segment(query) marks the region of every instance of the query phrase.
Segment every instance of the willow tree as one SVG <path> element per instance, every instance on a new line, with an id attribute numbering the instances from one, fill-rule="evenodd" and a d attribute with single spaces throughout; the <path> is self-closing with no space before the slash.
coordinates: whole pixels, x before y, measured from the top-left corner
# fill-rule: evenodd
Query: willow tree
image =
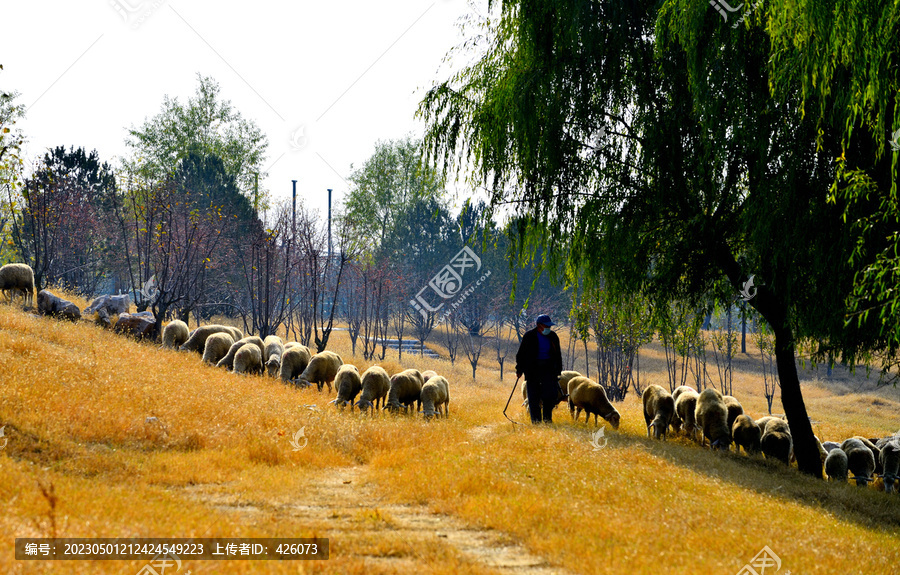
<path id="1" fill-rule="evenodd" d="M 644 292 L 659 306 L 676 299 L 697 303 L 725 280 L 735 298 L 754 275 L 750 303 L 772 327 L 784 410 L 791 426 L 799 469 L 821 478 L 821 464 L 803 398 L 795 362 L 796 341 L 807 337 L 845 347 L 865 334 L 844 324 L 854 276 L 852 218 L 872 207 L 864 198 L 854 205 L 828 196 L 838 170 L 833 160 L 841 154 L 839 133 L 803 114 L 801 85 L 789 81 L 773 96 L 769 65 L 773 53 L 766 11 L 759 9 L 736 26 L 704 3 L 686 1 L 522 0 L 491 3 L 496 13 L 467 44 L 479 52 L 476 61 L 427 93 L 419 111 L 428 124 L 428 148 L 450 170 L 475 166 L 469 176 L 492 191 L 492 205 L 512 204 L 527 225 L 519 251 L 523 258 L 541 248 L 548 254 L 548 271 L 563 270 L 559 279 L 571 282 L 582 272 L 589 279 L 604 277 L 610 290 L 624 294 Z"/>

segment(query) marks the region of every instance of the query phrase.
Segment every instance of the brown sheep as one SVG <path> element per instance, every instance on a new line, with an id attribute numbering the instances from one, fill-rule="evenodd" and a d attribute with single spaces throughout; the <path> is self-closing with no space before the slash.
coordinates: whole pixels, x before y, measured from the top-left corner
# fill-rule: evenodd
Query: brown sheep
<path id="1" fill-rule="evenodd" d="M 847 455 L 848 465 L 849 471 L 853 473 L 853 478 L 856 482 L 858 487 L 864 487 L 869 483 L 873 481 L 873 476 L 875 472 L 875 458 L 872 450 L 868 447 L 858 438 L 851 438 L 846 440 L 842 443 L 841 448 Z"/>
<path id="2" fill-rule="evenodd" d="M 421 373 L 414 369 L 408 369 L 390 377 L 391 382 L 386 406 L 383 408 L 395 413 L 400 409 L 402 404 L 408 413 L 411 406 L 415 402 L 417 413 L 421 405 L 421 391 L 424 384 Z"/>
<path id="3" fill-rule="evenodd" d="M 761 448 L 761 432 L 758 426 L 751 417 L 745 414 L 737 416 L 732 426 L 732 436 L 735 444 L 736 452 L 742 447 L 748 455 L 754 455 L 760 452 Z"/>
<path id="4" fill-rule="evenodd" d="M 744 413 L 742 406 L 738 400 L 734 397 L 726 394 L 723 398 L 728 414 L 727 421 L 728 429 L 732 429 L 734 422 L 738 416 Z"/>
<path id="5" fill-rule="evenodd" d="M 596 426 L 598 422 L 597 417 L 601 417 L 610 422 L 614 429 L 618 429 L 620 422 L 620 414 L 611 404 L 602 386 L 585 377 L 580 376 L 570 379 L 567 386 L 571 391 L 570 398 L 574 407 L 574 420 L 577 421 L 581 411 L 585 411 L 586 418 L 585 422 L 588 423 L 590 414 L 594 414 Z"/>
<path id="6" fill-rule="evenodd" d="M 654 439 L 661 439 L 665 440 L 667 431 L 675 412 L 675 406 L 673 397 L 668 391 L 658 385 L 650 385 L 644 391 L 642 395 L 643 410 L 648 436 L 650 438 L 652 429 Z"/>
<path id="7" fill-rule="evenodd" d="M 680 416 L 676 407 L 671 423 L 674 432 L 680 432 L 684 422 Z M 679 396 L 688 391 L 696 393 L 694 389 L 689 386 L 682 385 L 678 387 L 672 392 L 673 400 L 676 404 Z"/>
<path id="8" fill-rule="evenodd" d="M 792 438 L 788 424 L 785 420 L 778 418 L 762 418 L 756 423 L 759 427 L 760 421 L 765 420 L 765 427 L 761 436 L 761 448 L 763 453 L 767 459 L 772 458 L 781 461 L 786 465 L 790 465 L 790 460 L 793 450 Z"/>
<path id="9" fill-rule="evenodd" d="M 731 431 L 727 426 L 727 418 L 728 412 L 721 394 L 713 388 L 707 388 L 698 397 L 695 412 L 695 422 L 702 433 L 701 444 L 705 444 L 708 439 L 712 448 L 717 449 L 727 450 L 732 441 Z"/>
<path id="10" fill-rule="evenodd" d="M 684 433 L 692 439 L 696 440 L 696 433 L 698 429 L 695 418 L 696 407 L 699 394 L 692 389 L 688 389 L 679 394 L 679 396 L 675 402 L 676 413 L 681 421 L 681 427 Z"/>

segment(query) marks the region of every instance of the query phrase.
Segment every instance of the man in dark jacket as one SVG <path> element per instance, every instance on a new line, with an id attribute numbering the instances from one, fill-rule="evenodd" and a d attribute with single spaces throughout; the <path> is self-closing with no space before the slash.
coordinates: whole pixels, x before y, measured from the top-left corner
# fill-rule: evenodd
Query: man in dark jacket
<path id="1" fill-rule="evenodd" d="M 548 315 L 541 315 L 536 319 L 537 327 L 525 333 L 516 356 L 516 373 L 518 378 L 524 374 L 527 390 L 529 407 L 532 423 L 536 424 L 542 422 L 552 423 L 552 411 L 560 399 L 560 389 L 558 378 L 562 371 L 562 363 L 560 343 L 557 334 L 550 329 L 554 324 Z"/>

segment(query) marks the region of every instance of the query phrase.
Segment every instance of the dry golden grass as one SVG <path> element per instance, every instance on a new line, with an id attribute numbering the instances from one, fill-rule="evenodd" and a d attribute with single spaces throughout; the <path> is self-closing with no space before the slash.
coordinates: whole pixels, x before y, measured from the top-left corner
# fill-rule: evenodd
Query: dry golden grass
<path id="1" fill-rule="evenodd" d="M 606 426 L 607 447 L 595 452 L 590 442 L 593 429 L 558 409 L 553 427 L 510 424 L 501 414 L 511 388 L 511 359 L 502 383 L 493 354 L 486 350 L 475 381 L 464 358 L 453 364 L 406 355 L 380 362 L 390 374 L 405 368 L 434 369 L 451 380 L 450 419 L 426 423 L 420 418 L 338 412 L 324 393 L 295 389 L 268 378 L 235 375 L 200 364 L 200 357 L 122 338 L 85 322 L 74 324 L 39 318 L 3 304 L 0 310 L 0 421 L 9 443 L 0 452 L 0 528 L 8 538 L 30 536 L 99 537 L 330 537 L 331 560 L 319 562 L 187 561 L 194 573 L 495 573 L 489 562 L 428 531 L 410 532 L 405 514 L 418 509 L 435 520 L 434 531 L 448 529 L 450 518 L 542 557 L 556 569 L 574 573 L 735 573 L 766 544 L 782 558 L 783 569 L 799 573 L 891 573 L 900 558 L 900 499 L 874 490 L 820 482 L 778 465 L 733 454 L 712 454 L 679 437 L 664 443 L 647 440 L 639 400 L 631 394 L 621 406 L 622 425 L 617 432 Z M 832 380 L 805 369 L 803 389 L 819 438 L 839 440 L 851 435 L 881 436 L 898 429 L 898 390 L 876 388 L 860 376 L 839 372 Z M 1 573 L 136 573 L 143 563 L 118 561 L 16 562 L 10 544 L 0 555 Z M 766 412 L 756 355 L 739 359 L 733 391 L 755 418 Z M 651 345 L 640 356 L 644 382 L 667 386 L 661 349 Z M 334 332 L 329 347 L 364 371 L 370 363 L 352 355 L 346 332 Z M 515 420 L 527 421 L 518 392 L 508 411 Z M 291 449 L 291 436 L 302 427 L 309 444 L 299 451 Z M 53 511 L 38 485 L 52 485 L 58 501 Z M 321 517 L 302 509 L 323 506 Z"/>

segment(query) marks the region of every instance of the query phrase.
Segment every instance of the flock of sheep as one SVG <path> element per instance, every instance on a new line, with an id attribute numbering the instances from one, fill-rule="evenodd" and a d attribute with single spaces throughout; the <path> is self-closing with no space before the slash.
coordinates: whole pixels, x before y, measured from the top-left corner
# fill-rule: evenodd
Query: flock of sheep
<path id="1" fill-rule="evenodd" d="M 307 347 L 297 342 L 284 342 L 278 335 L 270 335 L 264 340 L 257 336 L 244 337 L 238 328 L 221 325 L 202 326 L 189 333 L 187 325 L 178 319 L 164 326 L 162 337 L 163 347 L 201 353 L 203 362 L 238 373 L 267 375 L 304 388 L 315 383 L 320 393 L 327 384 L 329 394 L 335 389 L 338 395 L 332 403 L 342 408 L 355 405 L 363 412 L 380 408 L 396 412 L 402 407 L 409 413 L 413 403 L 417 413 L 420 409 L 426 419 L 449 415 L 449 384 L 446 378 L 430 370 L 423 372 L 411 368 L 391 376 L 380 366 L 371 366 L 362 375 L 354 364 L 345 364 L 339 355 L 327 350 L 313 355 Z"/>
<path id="2" fill-rule="evenodd" d="M 708 387 L 700 393 L 688 386 L 680 386 L 671 393 L 659 385 L 649 385 L 642 394 L 643 411 L 648 437 L 665 440 L 670 428 L 675 433 L 681 433 L 702 445 L 708 444 L 715 449 L 729 450 L 732 444 L 752 456 L 760 454 L 788 465 L 793 459 L 793 444 L 790 428 L 784 417 L 766 416 L 755 420 L 745 413 L 738 399 Z M 891 436 L 871 439 L 859 436 L 847 439 L 840 443 L 816 440 L 826 473 L 830 480 L 846 483 L 851 478 L 860 486 L 872 484 L 877 476 L 882 478 L 886 492 L 891 493 L 900 476 L 900 431 Z M 619 427 L 620 414 L 610 403 L 602 386 L 574 371 L 563 371 L 558 378 L 561 388 L 567 390 L 569 408 L 575 422 L 585 411 L 585 423 L 593 413 L 595 426 L 599 416 L 609 422 L 615 430 Z M 526 406 L 528 399 L 526 390 L 524 394 Z"/>

